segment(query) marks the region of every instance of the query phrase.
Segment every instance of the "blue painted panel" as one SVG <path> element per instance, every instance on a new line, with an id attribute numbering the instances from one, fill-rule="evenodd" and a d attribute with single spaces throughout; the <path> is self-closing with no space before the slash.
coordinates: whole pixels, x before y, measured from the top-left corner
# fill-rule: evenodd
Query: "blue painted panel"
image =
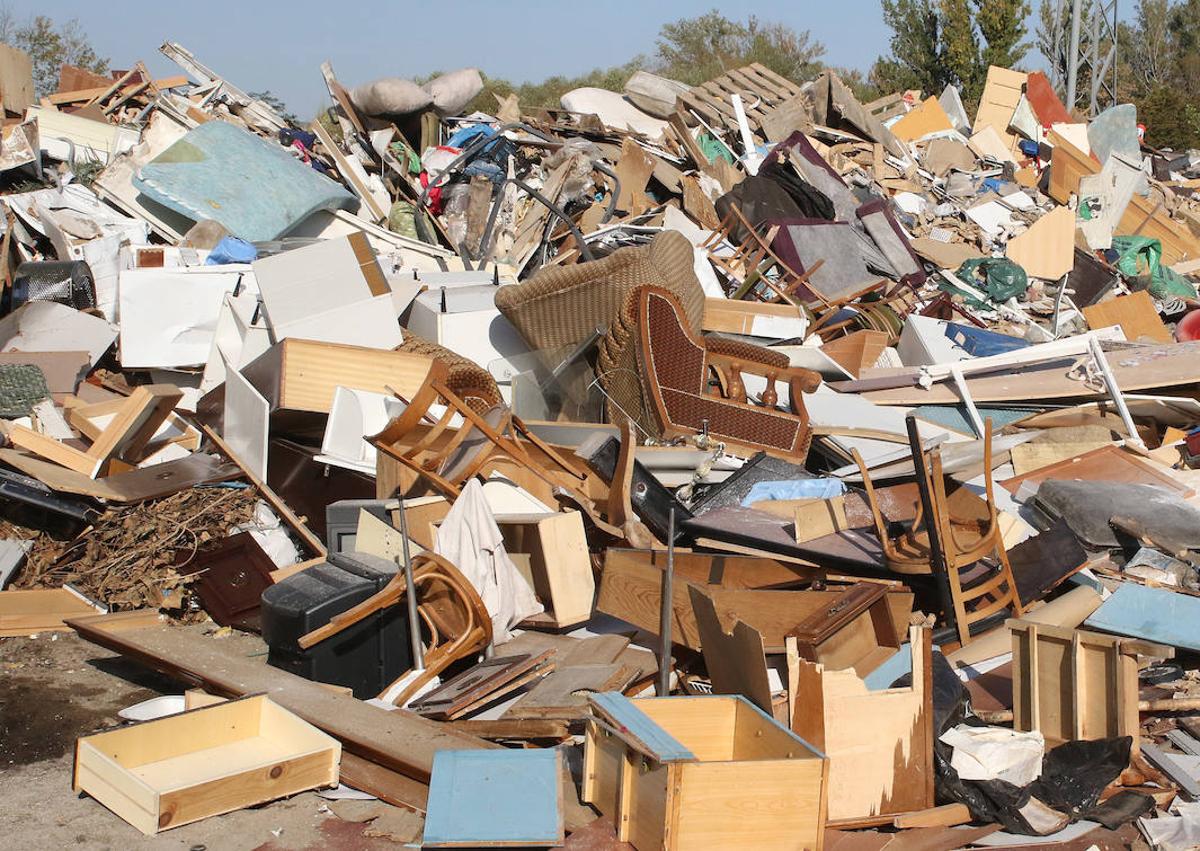
<path id="1" fill-rule="evenodd" d="M 140 169 L 133 182 L 137 189 L 155 201 L 193 219 L 216 219 L 235 236 L 251 242 L 277 239 L 317 210 L 351 209 L 358 203 L 356 198 L 339 185 L 292 157 L 283 147 L 219 119 L 195 127 Z"/>
<path id="2" fill-rule="evenodd" d="M 696 761 L 696 756 L 639 709 L 635 702 L 618 692 L 596 693 L 590 696 L 590 701 L 619 725 L 629 730 L 631 736 L 653 753 L 659 762 L 684 761 Z"/>
<path id="3" fill-rule="evenodd" d="M 1200 599 L 1163 589 L 1146 587 L 1132 583 L 1124 583 L 1085 622 L 1085 626 L 1121 635 L 1133 637 L 1200 652 Z"/>
<path id="4" fill-rule="evenodd" d="M 562 844 L 563 838 L 560 798 L 559 755 L 556 749 L 502 750 L 443 750 L 435 753 L 429 793 L 423 843 L 425 847 L 434 847 L 483 843 L 503 843 L 513 846 L 545 846 Z"/>

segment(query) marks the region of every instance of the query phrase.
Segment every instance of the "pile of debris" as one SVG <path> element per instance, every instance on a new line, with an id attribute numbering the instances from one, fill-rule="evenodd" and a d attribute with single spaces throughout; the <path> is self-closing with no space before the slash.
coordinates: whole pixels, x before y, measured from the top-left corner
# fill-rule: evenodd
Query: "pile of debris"
<path id="1" fill-rule="evenodd" d="M 973 119 L 953 88 L 861 103 L 832 71 L 801 85 L 754 64 L 692 88 L 639 71 L 622 92 L 575 89 L 558 110 L 526 109 L 511 95 L 490 114 L 461 114 L 484 84 L 469 68 L 424 83 L 389 78 L 347 89 L 322 65 L 332 109 L 302 129 L 171 42 L 160 48 L 184 73 L 155 81 L 142 64 L 111 79 L 64 66 L 59 92 L 33 103 L 18 60 L 4 64 L 3 171 L 39 177 L 48 188 L 5 193 L 0 372 L 2 533 L 0 636 L 67 630 L 196 686 L 173 714 L 78 740 L 74 784 L 146 834 L 339 781 L 424 817 L 423 845 L 723 848 L 946 848 L 1032 841 L 1194 846 L 1200 839 L 1200 687 L 1193 651 L 1200 651 L 1200 341 L 1200 155 L 1145 148 L 1132 105 L 1085 119 L 1064 108 L 1044 75 L 993 67 Z M 179 624 L 206 620 L 262 636 L 253 656 Z"/>

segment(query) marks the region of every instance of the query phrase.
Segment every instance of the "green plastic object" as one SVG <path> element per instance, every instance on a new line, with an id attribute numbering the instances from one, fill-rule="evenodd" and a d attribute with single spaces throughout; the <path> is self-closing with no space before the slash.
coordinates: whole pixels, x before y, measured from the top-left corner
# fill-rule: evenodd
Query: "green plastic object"
<path id="1" fill-rule="evenodd" d="M 708 133 L 704 132 L 699 134 L 697 142 L 701 150 L 710 162 L 715 162 L 718 158 L 723 159 L 731 164 L 734 164 L 734 158 L 727 146 Z"/>
<path id="2" fill-rule="evenodd" d="M 1162 299 L 1177 297 L 1196 298 L 1196 289 L 1186 278 L 1161 263 L 1162 248 L 1160 239 L 1143 236 L 1119 236 L 1112 239 L 1112 248 L 1118 252 L 1117 267 L 1127 277 L 1150 277 L 1149 291 L 1152 296 Z"/>
<path id="3" fill-rule="evenodd" d="M 986 257 L 967 260 L 955 271 L 955 276 L 967 284 L 984 291 L 992 302 L 1000 304 L 1025 293 L 1028 288 L 1028 278 L 1022 267 L 1007 258 Z"/>

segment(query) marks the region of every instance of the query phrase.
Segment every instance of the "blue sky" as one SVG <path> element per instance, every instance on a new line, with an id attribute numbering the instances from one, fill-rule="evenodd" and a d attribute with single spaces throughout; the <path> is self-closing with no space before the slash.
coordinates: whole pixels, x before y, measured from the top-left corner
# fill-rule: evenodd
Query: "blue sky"
<path id="1" fill-rule="evenodd" d="M 39 0 L 35 2 L 1 2 L 21 21 L 36 13 L 58 20 L 77 18 L 99 54 L 108 57 L 114 67 L 128 67 L 141 58 L 155 74 L 174 74 L 178 69 L 157 51 L 162 41 L 173 40 L 187 47 L 203 62 L 245 90 L 273 90 L 302 118 L 313 116 L 326 100 L 318 66 L 328 58 L 341 82 L 350 86 L 383 76 L 407 76 L 467 66 L 479 67 L 489 75 L 520 81 L 541 79 L 552 74 L 576 75 L 597 67 L 622 63 L 638 53 L 651 53 L 661 24 L 704 13 L 715 6 L 728 17 L 741 20 L 750 15 L 809 31 L 825 45 L 827 63 L 866 69 L 887 46 L 889 31 L 881 21 L 879 0 L 761 0 L 756 3 L 673 0 L 557 0 L 444 0 L 437 2 L 294 0 L 206 0 L 202 2 L 123 0 L 113 3 L 77 0 Z"/>

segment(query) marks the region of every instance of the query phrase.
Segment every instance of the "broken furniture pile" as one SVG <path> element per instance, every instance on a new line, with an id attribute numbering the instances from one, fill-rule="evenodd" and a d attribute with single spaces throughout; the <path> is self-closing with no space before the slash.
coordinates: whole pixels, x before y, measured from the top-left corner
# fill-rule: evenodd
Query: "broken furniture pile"
<path id="1" fill-rule="evenodd" d="M 483 84 L 471 68 L 420 85 L 393 77 L 347 89 L 322 65 L 333 108 L 299 128 L 173 43 L 164 44 L 182 75 L 153 81 L 143 65 L 109 79 L 64 67 L 59 93 L 22 104 L 5 129 L 3 170 L 33 172 L 52 186 L 6 194 L 3 253 L 0 636 L 67 629 L 193 685 L 180 713 L 80 739 L 73 783 L 146 834 L 339 781 L 423 816 L 425 846 L 553 846 L 593 839 L 648 848 L 962 847 L 998 837 L 1105 838 L 1135 822 L 1152 845 L 1185 848 L 1200 836 L 1200 680 L 1200 556 L 1197 274 L 1200 264 L 1200 155 L 1145 149 L 1130 105 L 1085 120 L 1065 109 L 1043 76 L 993 67 L 973 118 L 953 90 L 860 103 L 833 72 L 800 84 L 752 64 L 694 88 L 639 72 L 622 93 L 580 88 L 556 110 L 526 109 L 510 95 L 490 113 L 462 114 Z M 228 649 L 229 628 L 262 635 L 255 656 Z M 12 113 L 21 81 L 4 77 L 4 106 Z"/>

